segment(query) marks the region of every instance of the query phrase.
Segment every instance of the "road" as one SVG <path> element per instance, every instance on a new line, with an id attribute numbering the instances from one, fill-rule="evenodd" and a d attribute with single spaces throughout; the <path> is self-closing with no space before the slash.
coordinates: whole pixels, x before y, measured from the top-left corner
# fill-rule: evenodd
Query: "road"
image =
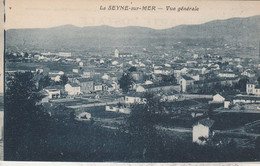
<path id="1" fill-rule="evenodd" d="M 171 131 L 176 132 L 187 133 L 191 133 L 192 131 L 192 129 L 190 128 L 174 127 L 175 128 L 171 127 L 170 129 L 170 127 L 156 126 L 156 129 L 161 130 Z"/>
<path id="2" fill-rule="evenodd" d="M 233 130 L 225 130 L 219 131 L 221 130 L 215 130 L 214 132 L 217 134 L 227 134 L 239 136 L 255 137 L 260 137 L 260 134 L 254 133 L 249 133 L 242 130 L 241 131 Z"/>
<path id="3" fill-rule="evenodd" d="M 84 104 L 73 106 L 67 106 L 67 108 L 77 109 L 78 108 L 85 108 L 99 106 L 104 106 L 112 104 L 116 104 L 119 102 L 117 101 L 111 101 L 113 102 L 108 102 L 98 103 Z"/>
<path id="4" fill-rule="evenodd" d="M 224 110 L 214 110 L 214 112 L 225 113 L 223 112 L 232 113 L 260 113 L 260 111 L 258 111 L 253 109 L 249 110 L 251 109 L 243 110 L 226 110 L 222 109 Z"/>

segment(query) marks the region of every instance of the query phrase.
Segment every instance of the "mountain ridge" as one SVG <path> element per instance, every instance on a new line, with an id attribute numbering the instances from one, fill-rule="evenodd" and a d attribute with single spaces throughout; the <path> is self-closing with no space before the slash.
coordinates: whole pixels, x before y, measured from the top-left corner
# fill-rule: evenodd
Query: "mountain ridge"
<path id="1" fill-rule="evenodd" d="M 89 47 L 96 47 L 97 45 L 107 47 L 118 47 L 126 45 L 137 46 L 162 45 L 170 45 L 180 39 L 193 39 L 191 40 L 199 39 L 220 39 L 228 43 L 240 43 L 243 45 L 250 45 L 260 41 L 260 15 L 251 17 L 241 18 L 236 17 L 224 20 L 214 20 L 203 24 L 189 25 L 181 25 L 170 28 L 157 30 L 152 28 L 135 26 L 119 27 L 114 27 L 105 25 L 97 26 L 78 27 L 70 24 L 49 28 L 19 29 L 10 29 L 6 31 L 6 43 L 8 47 L 10 46 L 23 47 L 33 49 L 58 49 L 66 48 L 77 49 Z"/>
<path id="2" fill-rule="evenodd" d="M 65 26 L 78 28 L 95 27 L 104 27 L 119 28 L 136 27 L 152 29 L 153 30 L 164 30 L 174 28 L 181 26 L 193 26 L 211 23 L 214 22 L 218 22 L 231 20 L 240 19 L 256 18 L 260 19 L 260 15 L 254 15 L 256 16 L 244 17 L 234 17 L 226 19 L 218 19 L 209 21 L 204 23 L 198 24 L 182 24 L 175 26 L 167 28 L 159 29 L 149 27 L 141 26 L 134 26 L 132 25 L 128 26 L 116 27 L 108 25 L 102 25 L 86 26 L 79 26 L 71 24 L 67 24 L 61 25 L 45 28 L 12 28 L 7 30 L 7 31 L 10 30 L 14 30 L 31 29 L 46 29 L 62 27 L 67 27 Z"/>

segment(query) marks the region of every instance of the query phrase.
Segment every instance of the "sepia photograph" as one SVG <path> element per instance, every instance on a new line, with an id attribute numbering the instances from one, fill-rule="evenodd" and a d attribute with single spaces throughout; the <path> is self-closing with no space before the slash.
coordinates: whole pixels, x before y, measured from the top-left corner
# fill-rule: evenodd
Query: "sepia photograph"
<path id="1" fill-rule="evenodd" d="M 95 1 L 85 0 L 4 0 L 5 21 L 4 32 L 0 34 L 5 39 L 1 43 L 2 58 L 0 78 L 2 83 L 0 89 L 0 158 L 5 161 L 44 161 L 67 162 L 167 163 L 260 162 L 260 156 L 260 1 L 246 1 L 164 0 L 160 1 L 150 0 L 145 1 L 131 0 L 99 0 Z"/>

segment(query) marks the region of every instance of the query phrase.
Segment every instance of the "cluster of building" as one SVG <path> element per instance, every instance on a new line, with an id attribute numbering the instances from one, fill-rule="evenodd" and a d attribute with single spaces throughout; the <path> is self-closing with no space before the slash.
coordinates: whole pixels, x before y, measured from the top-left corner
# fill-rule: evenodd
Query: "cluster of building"
<path id="1" fill-rule="evenodd" d="M 233 86 L 238 83 L 240 79 L 247 79 L 251 82 L 246 85 L 246 91 L 247 95 L 251 94 L 256 95 L 260 95 L 259 85 L 256 79 L 259 77 L 259 64 L 255 63 L 253 59 L 248 58 L 230 57 L 221 57 L 218 55 L 207 54 L 207 56 L 194 53 L 187 57 L 174 56 L 170 56 L 166 53 L 156 56 L 148 56 L 146 47 L 140 55 L 134 55 L 131 53 L 121 53 L 119 49 L 115 49 L 114 53 L 103 56 L 95 56 L 91 55 L 85 56 L 72 56 L 72 53 L 68 52 L 50 53 L 50 52 L 33 55 L 29 54 L 28 57 L 39 62 L 54 61 L 58 64 L 65 64 L 70 67 L 70 72 L 68 69 L 55 71 L 45 67 L 36 69 L 36 73 L 41 73 L 50 77 L 53 81 L 57 82 L 61 81 L 62 74 L 68 77 L 68 83 L 62 87 L 58 86 L 45 87 L 45 91 L 49 99 L 58 98 L 62 97 L 62 92 L 65 92 L 67 97 L 73 97 L 93 93 L 100 96 L 112 93 L 121 96 L 122 92 L 119 84 L 119 80 L 124 72 L 133 66 L 136 70 L 129 72 L 132 79 L 132 84 L 130 88 L 130 93 L 125 95 L 138 98 L 141 93 L 152 91 L 153 92 L 160 92 L 169 93 L 168 96 L 172 96 L 172 93 L 180 94 L 181 93 L 207 93 L 201 91 L 213 87 L 217 84 L 221 86 Z M 36 82 L 37 85 L 37 77 Z"/>
<path id="2" fill-rule="evenodd" d="M 176 56 L 163 52 L 154 53 L 147 48 L 143 48 L 143 51 L 139 53 L 121 52 L 117 49 L 112 53 L 105 55 L 92 54 L 84 55 L 75 55 L 69 52 L 27 54 L 21 53 L 20 55 L 29 62 L 37 63 L 42 67 L 38 67 L 34 70 L 35 75 L 33 79 L 36 87 L 40 89 L 42 80 L 46 75 L 57 85 L 45 86 L 40 92 L 45 96 L 42 100 L 42 103 L 47 103 L 53 100 L 62 100 L 78 98 L 90 99 L 89 101 L 99 102 L 99 106 L 104 102 L 105 111 L 116 112 L 126 114 L 131 112 L 131 104 L 145 104 L 147 99 L 143 96 L 148 91 L 160 96 L 162 101 L 174 102 L 175 101 L 196 98 L 203 98 L 209 100 L 208 104 L 213 104 L 221 105 L 224 109 L 228 110 L 232 104 L 241 103 L 247 104 L 254 103 L 260 103 L 260 83 L 258 78 L 260 77 L 260 66 L 253 58 L 248 58 L 221 56 L 217 54 L 202 54 L 194 52 L 184 56 Z M 211 129 L 214 123 L 212 119 L 202 119 L 193 125 L 193 142 L 203 144 L 214 134 Z M 119 80 L 126 73 L 132 78 L 128 80 L 131 84 L 127 93 L 123 93 Z M 82 112 L 75 117 L 79 120 L 90 120 L 91 114 L 87 112 Z M 235 93 L 233 97 L 227 96 L 223 87 L 230 87 Z M 47 62 L 61 67 L 59 70 L 53 70 L 51 66 L 40 65 Z M 236 91 L 234 86 L 245 86 L 246 91 L 242 93 L 241 89 Z M 204 114 L 196 110 L 190 113 L 196 117 Z M 63 80 L 65 76 L 67 83 L 60 84 Z M 246 84 L 241 84 L 240 80 L 246 80 Z M 217 88 L 213 93 L 212 88 Z M 16 53 L 12 56 L 18 56 Z M 6 71 L 11 73 L 14 71 Z M 211 51 L 210 49 L 205 49 Z"/>

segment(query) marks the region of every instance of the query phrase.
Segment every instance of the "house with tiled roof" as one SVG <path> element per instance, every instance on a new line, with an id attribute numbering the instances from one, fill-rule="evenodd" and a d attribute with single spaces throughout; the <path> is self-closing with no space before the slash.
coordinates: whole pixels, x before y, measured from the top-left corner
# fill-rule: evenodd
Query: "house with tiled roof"
<path id="1" fill-rule="evenodd" d="M 194 79 L 188 76 L 184 75 L 180 77 L 182 78 L 179 79 L 179 83 L 181 87 L 181 91 L 184 92 L 188 91 L 187 90 L 187 88 L 189 88 L 193 86 L 194 84 L 195 79 L 194 81 Z"/>
<path id="2" fill-rule="evenodd" d="M 55 99 L 60 98 L 61 94 L 61 91 L 62 87 L 57 85 L 55 86 L 49 86 L 44 88 L 43 90 L 46 92 L 47 92 L 49 100 L 50 99 Z"/>
<path id="3" fill-rule="evenodd" d="M 147 102 L 146 101 L 146 99 L 144 98 L 142 93 L 131 92 L 133 93 L 129 93 L 125 95 L 125 101 L 123 101 L 127 104 L 130 104 L 139 103 L 139 104 Z"/>
<path id="4" fill-rule="evenodd" d="M 245 71 L 241 73 L 241 75 L 246 76 L 250 78 L 252 78 L 256 76 L 255 73 L 250 69 L 249 69 L 245 70 Z"/>
<path id="5" fill-rule="evenodd" d="M 77 79 L 77 83 L 80 85 L 81 92 L 87 94 L 85 93 L 90 93 L 94 91 L 94 83 L 93 79 L 85 78 L 81 78 Z"/>
<path id="6" fill-rule="evenodd" d="M 249 82 L 248 84 L 247 82 L 246 89 L 247 94 L 251 94 L 255 95 L 260 96 L 260 86 L 256 83 L 258 82 L 252 83 L 254 82 Z"/>
<path id="7" fill-rule="evenodd" d="M 240 103 L 249 103 L 247 104 L 254 103 L 260 103 L 260 96 L 250 95 L 235 95 L 237 96 L 233 97 L 233 104 Z"/>
<path id="8" fill-rule="evenodd" d="M 103 85 L 103 91 L 105 91 L 110 92 L 115 90 L 111 82 L 106 82 L 104 83 L 103 83 L 102 87 Z"/>
<path id="9" fill-rule="evenodd" d="M 68 94 L 69 95 L 79 95 L 81 93 L 80 88 L 80 86 L 78 84 L 74 83 L 67 83 L 65 86 L 65 90 Z"/>
<path id="10" fill-rule="evenodd" d="M 238 75 L 236 75 L 232 72 L 222 72 L 218 74 L 218 77 L 225 78 L 234 78 Z"/>
<path id="11" fill-rule="evenodd" d="M 131 113 L 131 109 L 127 106 L 122 104 L 121 105 L 117 104 L 112 104 L 110 105 L 106 105 L 105 107 L 105 111 L 115 112 L 119 113 L 130 114 Z"/>
<path id="12" fill-rule="evenodd" d="M 187 74 L 188 70 L 188 68 L 181 66 L 176 66 L 175 68 L 174 66 L 174 71 L 173 72 L 175 77 L 179 77 L 179 76 Z"/>
<path id="13" fill-rule="evenodd" d="M 103 90 L 103 86 L 102 82 L 97 81 L 97 82 L 94 83 L 94 91 L 97 92 L 98 91 L 102 91 Z"/>
<path id="14" fill-rule="evenodd" d="M 213 96 L 213 100 L 214 102 L 223 103 L 225 100 L 225 98 L 219 94 L 217 94 Z"/>
<path id="15" fill-rule="evenodd" d="M 158 83 L 154 84 L 146 84 L 138 85 L 136 88 L 136 92 L 149 92 L 147 91 L 154 92 L 162 92 L 175 91 L 180 92 L 180 86 L 175 84 L 169 83 Z"/>

